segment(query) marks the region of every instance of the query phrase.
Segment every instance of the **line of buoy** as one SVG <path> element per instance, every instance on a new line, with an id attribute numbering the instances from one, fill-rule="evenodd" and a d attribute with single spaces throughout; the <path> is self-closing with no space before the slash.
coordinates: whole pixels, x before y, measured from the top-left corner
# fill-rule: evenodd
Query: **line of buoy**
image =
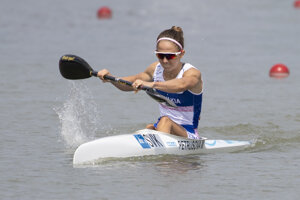
<path id="1" fill-rule="evenodd" d="M 284 78 L 288 77 L 290 73 L 288 68 L 286 65 L 279 63 L 281 64 L 276 64 L 273 66 L 271 68 L 269 72 L 269 76 L 273 78 Z M 105 6 L 101 7 L 100 7 L 97 12 L 97 17 L 100 19 L 108 19 L 112 18 L 112 11 L 109 7 Z M 296 0 L 294 3 L 294 7 L 296 8 L 300 8 L 300 0 Z"/>
<path id="2" fill-rule="evenodd" d="M 288 67 L 286 65 L 279 63 L 281 64 L 276 64 L 273 66 L 272 67 L 269 72 L 269 76 L 273 78 L 284 78 L 288 77 L 290 73 Z"/>

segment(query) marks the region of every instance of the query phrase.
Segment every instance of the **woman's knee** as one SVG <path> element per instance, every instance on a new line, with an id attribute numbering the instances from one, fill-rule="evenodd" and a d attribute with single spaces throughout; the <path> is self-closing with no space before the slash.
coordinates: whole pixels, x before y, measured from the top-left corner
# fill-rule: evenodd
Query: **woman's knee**
<path id="1" fill-rule="evenodd" d="M 160 124 L 160 122 L 163 123 L 172 122 L 172 120 L 168 117 L 167 116 L 163 116 L 163 118 L 162 116 L 159 122 Z"/>

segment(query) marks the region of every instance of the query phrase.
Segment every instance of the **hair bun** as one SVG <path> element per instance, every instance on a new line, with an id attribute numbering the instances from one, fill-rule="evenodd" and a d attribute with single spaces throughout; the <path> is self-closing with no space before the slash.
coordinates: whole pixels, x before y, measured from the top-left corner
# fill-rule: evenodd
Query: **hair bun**
<path id="1" fill-rule="evenodd" d="M 172 26 L 172 28 L 171 29 L 177 32 L 183 32 L 181 27 L 176 26 Z"/>

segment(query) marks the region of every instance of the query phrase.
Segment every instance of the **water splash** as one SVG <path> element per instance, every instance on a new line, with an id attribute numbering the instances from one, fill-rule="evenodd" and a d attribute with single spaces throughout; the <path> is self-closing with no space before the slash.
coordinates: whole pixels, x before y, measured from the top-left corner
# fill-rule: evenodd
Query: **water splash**
<path id="1" fill-rule="evenodd" d="M 88 87 L 80 81 L 70 81 L 70 92 L 68 98 L 65 102 L 62 107 L 54 109 L 59 117 L 61 125 L 61 135 L 66 145 L 71 148 L 76 147 L 83 143 L 88 141 L 95 137 L 96 133 L 98 129 L 96 124 L 100 121 L 99 118 L 99 113 L 95 102 L 92 94 Z"/>

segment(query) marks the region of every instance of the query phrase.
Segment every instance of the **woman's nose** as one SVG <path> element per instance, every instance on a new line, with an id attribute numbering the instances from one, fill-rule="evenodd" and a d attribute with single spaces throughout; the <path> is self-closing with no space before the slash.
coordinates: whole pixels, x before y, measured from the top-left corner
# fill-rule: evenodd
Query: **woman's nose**
<path id="1" fill-rule="evenodd" d="M 168 63 L 168 58 L 167 60 L 166 56 L 164 56 L 163 61 L 164 63 Z"/>

